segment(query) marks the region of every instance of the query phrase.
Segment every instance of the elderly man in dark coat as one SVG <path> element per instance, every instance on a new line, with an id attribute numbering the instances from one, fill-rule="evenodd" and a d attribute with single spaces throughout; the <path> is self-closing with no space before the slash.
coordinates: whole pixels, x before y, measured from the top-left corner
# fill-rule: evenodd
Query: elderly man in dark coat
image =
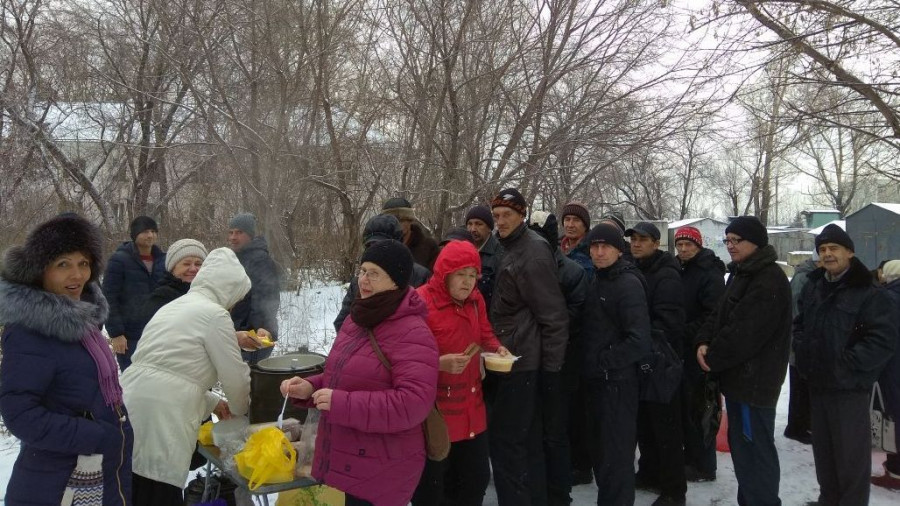
<path id="1" fill-rule="evenodd" d="M 897 340 L 898 318 L 888 294 L 874 284 L 868 269 L 854 255 L 854 245 L 848 234 L 836 224 L 825 226 L 815 242 L 823 267 L 812 272 L 798 302 L 798 314 L 794 321 L 793 344 L 798 372 L 807 378 L 810 394 L 813 451 L 820 490 L 819 503 L 825 506 L 868 504 L 870 489 L 871 455 L 871 437 L 869 417 L 869 401 L 873 385 L 894 352 Z"/>
<path id="2" fill-rule="evenodd" d="M 487 206 L 479 205 L 469 209 L 465 217 L 467 229 L 474 239 L 482 264 L 481 276 L 478 281 L 478 288 L 485 300 L 486 308 L 490 308 L 498 267 L 502 258 L 504 251 L 497 238 L 493 233 L 494 223 L 491 211 Z"/>
<path id="3" fill-rule="evenodd" d="M 725 242 L 732 261 L 729 265 L 730 275 L 721 301 L 697 336 L 697 360 L 702 369 L 716 374 L 725 397 L 728 420 L 728 439 L 738 485 L 738 505 L 779 505 L 780 466 L 774 439 L 775 408 L 787 370 L 791 331 L 791 293 L 787 277 L 778 265 L 775 249 L 769 244 L 766 228 L 755 216 L 742 216 L 734 219 L 727 227 Z"/>

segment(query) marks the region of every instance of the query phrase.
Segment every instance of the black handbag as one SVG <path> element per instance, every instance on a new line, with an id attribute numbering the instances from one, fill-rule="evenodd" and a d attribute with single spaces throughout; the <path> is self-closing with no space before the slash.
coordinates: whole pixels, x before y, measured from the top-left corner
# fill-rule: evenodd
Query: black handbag
<path id="1" fill-rule="evenodd" d="M 198 474 L 194 479 L 190 481 L 184 491 L 184 506 L 218 505 L 231 506 L 236 506 L 235 491 L 237 485 L 231 480 L 222 474 L 212 473 L 209 478 L 210 482 L 207 496 L 204 503 L 203 491 L 204 492 L 206 478 L 202 475 Z"/>
<path id="2" fill-rule="evenodd" d="M 708 373 L 704 375 L 702 390 L 698 396 L 693 415 L 699 426 L 702 432 L 702 440 L 704 447 L 709 447 L 714 444 L 720 427 L 722 414 L 721 398 L 719 385 L 717 380 L 713 378 Z"/>
<path id="3" fill-rule="evenodd" d="M 681 384 L 683 365 L 681 358 L 674 350 L 665 338 L 664 333 L 654 329 L 651 333 L 651 353 L 646 356 L 638 363 L 639 369 L 640 393 L 638 398 L 642 401 L 655 402 L 666 404 L 670 402 Z"/>

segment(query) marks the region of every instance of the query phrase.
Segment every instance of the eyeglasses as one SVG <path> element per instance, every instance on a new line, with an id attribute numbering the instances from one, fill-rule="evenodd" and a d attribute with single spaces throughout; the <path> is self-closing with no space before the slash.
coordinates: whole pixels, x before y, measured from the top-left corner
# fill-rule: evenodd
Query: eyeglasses
<path id="1" fill-rule="evenodd" d="M 746 240 L 741 238 L 733 239 L 729 239 L 727 238 L 722 240 L 722 243 L 727 246 L 735 246 L 739 244 L 744 241 Z"/>
<path id="2" fill-rule="evenodd" d="M 357 277 L 366 277 L 371 282 L 376 283 L 382 278 L 382 274 L 379 272 L 371 270 L 367 270 L 361 267 L 357 272 Z"/>

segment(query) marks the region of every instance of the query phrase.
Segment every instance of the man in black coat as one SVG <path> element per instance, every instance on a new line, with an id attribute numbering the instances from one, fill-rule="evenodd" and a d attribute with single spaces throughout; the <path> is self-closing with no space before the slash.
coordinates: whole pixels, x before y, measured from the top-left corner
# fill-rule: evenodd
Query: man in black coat
<path id="1" fill-rule="evenodd" d="M 818 502 L 823 505 L 868 504 L 870 489 L 871 455 L 871 437 L 869 415 L 869 401 L 873 384 L 895 351 L 898 328 L 897 315 L 893 309 L 891 299 L 884 290 L 875 286 L 868 270 L 854 255 L 854 245 L 848 234 L 836 224 L 825 226 L 815 242 L 823 267 L 812 272 L 798 302 L 798 314 L 794 321 L 793 344 L 798 371 L 807 378 L 810 389 L 813 451 L 820 491 Z"/>
<path id="2" fill-rule="evenodd" d="M 657 506 L 676 506 L 685 504 L 686 487 L 681 419 L 681 398 L 679 389 L 667 403 L 641 401 L 639 407 L 637 431 L 640 454 L 636 483 L 639 488 L 659 488 L 660 496 L 653 504 Z M 678 356 L 682 356 L 685 319 L 683 300 L 684 291 L 678 261 L 669 253 L 659 249 L 661 233 L 653 223 L 641 222 L 625 231 L 625 236 L 630 238 L 630 250 L 647 283 L 647 296 L 652 330 L 662 335 Z"/>
<path id="3" fill-rule="evenodd" d="M 381 214 L 373 217 L 366 222 L 363 232 L 363 245 L 365 249 L 381 240 L 392 239 L 402 243 L 403 232 L 401 225 L 395 216 L 388 214 Z M 354 275 L 351 279 L 345 296 L 342 301 L 342 307 L 333 323 L 337 332 L 349 314 L 352 303 L 359 291 L 358 284 L 358 277 Z M 431 271 L 415 262 L 410 277 L 409 285 L 415 288 L 425 284 L 431 276 Z"/>
<path id="4" fill-rule="evenodd" d="M 145 216 L 139 216 L 132 221 L 129 228 L 131 241 L 122 243 L 109 260 L 103 279 L 102 290 L 110 306 L 109 316 L 105 324 L 117 360 L 122 371 L 130 366 L 132 357 L 144 328 L 149 320 L 143 310 L 143 305 L 165 274 L 165 254 L 156 244 L 158 237 L 158 226 L 152 218 Z"/>
<path id="5" fill-rule="evenodd" d="M 706 373 L 701 370 L 694 356 L 694 343 L 698 332 L 717 306 L 725 287 L 724 276 L 727 268 L 711 249 L 703 247 L 703 238 L 698 228 L 686 226 L 677 229 L 674 235 L 675 246 L 681 267 L 681 275 L 684 292 L 685 320 L 685 342 L 682 417 L 684 439 L 685 475 L 687 480 L 699 482 L 715 480 L 717 466 L 715 442 L 712 438 L 707 445 L 704 440 L 704 432 L 696 413 L 704 392 Z"/>
<path id="6" fill-rule="evenodd" d="M 554 395 L 559 396 L 561 387 L 560 372 L 564 361 L 569 323 L 565 299 L 560 288 L 553 251 L 546 241 L 525 224 L 527 204 L 516 188 L 500 191 L 491 204 L 493 217 L 505 254 L 499 266 L 490 314 L 495 333 L 501 342 L 512 354 L 519 356 L 510 373 L 495 376 L 489 402 L 492 406 L 489 421 L 491 463 L 500 506 L 523 506 L 548 503 L 545 470 L 537 469 L 543 461 L 541 414 L 541 399 Z"/>
<path id="7" fill-rule="evenodd" d="M 496 274 L 504 252 L 502 247 L 493 232 L 494 224 L 490 209 L 482 204 L 469 209 L 465 217 L 467 229 L 473 238 L 481 260 L 482 266 L 481 276 L 478 281 L 478 288 L 485 300 L 487 308 L 491 308 L 491 299 L 496 279 Z"/>
<path id="8" fill-rule="evenodd" d="M 256 217 L 249 213 L 240 213 L 230 220 L 228 226 L 228 242 L 250 279 L 253 286 L 247 296 L 235 305 L 231 312 L 236 331 L 243 331 L 265 329 L 269 333 L 271 340 L 277 341 L 279 332 L 277 314 L 280 304 L 280 274 L 278 266 L 269 254 L 267 243 L 264 237 L 256 235 Z M 274 347 L 266 347 L 251 351 L 242 350 L 242 357 L 248 364 L 253 365 L 271 355 Z"/>
<path id="9" fill-rule="evenodd" d="M 791 335 L 791 304 L 790 287 L 786 276 L 776 262 L 777 254 L 768 241 L 767 228 L 754 216 L 742 216 L 734 219 L 727 227 L 725 242 L 732 262 L 729 266 L 730 275 L 721 301 L 698 334 L 696 357 L 702 370 L 716 374 L 725 397 L 728 420 L 728 439 L 738 485 L 738 505 L 779 505 L 780 466 L 774 439 L 775 408 L 786 373 Z"/>
<path id="10" fill-rule="evenodd" d="M 583 312 L 582 338 L 584 343 L 582 376 L 588 388 L 593 420 L 594 458 L 593 468 L 598 489 L 597 505 L 632 505 L 635 499 L 635 475 L 633 469 L 636 439 L 639 391 L 637 362 L 651 351 L 651 326 L 646 294 L 646 281 L 638 269 L 631 263 L 621 259 L 623 252 L 628 249 L 620 228 L 609 224 L 598 224 L 587 234 L 591 256 L 596 269 L 590 285 Z"/>

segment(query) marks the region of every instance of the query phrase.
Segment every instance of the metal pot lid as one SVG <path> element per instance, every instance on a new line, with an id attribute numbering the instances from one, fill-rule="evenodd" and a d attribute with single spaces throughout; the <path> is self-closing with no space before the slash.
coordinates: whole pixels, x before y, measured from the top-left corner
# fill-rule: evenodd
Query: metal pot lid
<path id="1" fill-rule="evenodd" d="M 302 371 L 321 367 L 325 361 L 325 357 L 315 354 L 295 353 L 272 357 L 261 360 L 256 365 L 260 370 L 274 372 L 281 372 Z"/>

